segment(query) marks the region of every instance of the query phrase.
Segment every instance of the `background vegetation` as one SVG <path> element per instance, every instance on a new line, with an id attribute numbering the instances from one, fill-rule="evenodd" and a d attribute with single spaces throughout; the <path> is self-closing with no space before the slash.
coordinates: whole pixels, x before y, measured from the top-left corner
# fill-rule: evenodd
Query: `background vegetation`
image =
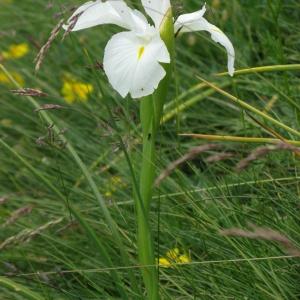
<path id="1" fill-rule="evenodd" d="M 0 78 L 0 298 L 4 300 L 19 299 L 142 299 L 140 272 L 137 265 L 134 208 L 132 198 L 132 177 L 120 143 L 122 139 L 134 165 L 139 162 L 140 138 L 137 101 L 123 100 L 112 90 L 100 69 L 88 67 L 97 61 L 101 62 L 106 41 L 118 28 L 111 26 L 99 27 L 69 36 L 61 43 L 61 35 L 53 44 L 39 72 L 35 74 L 33 61 L 39 49 L 47 40 L 52 29 L 61 18 L 70 15 L 69 9 L 83 1 L 67 1 L 0 0 L 0 38 L 1 64 L 24 87 L 37 88 L 48 94 L 48 97 L 34 98 L 13 95 L 10 90 L 16 88 L 1 69 Z M 152 227 L 154 232 L 158 257 L 165 257 L 168 250 L 177 248 L 191 258 L 188 264 L 159 269 L 162 299 L 300 299 L 299 261 L 286 243 L 225 236 L 219 230 L 231 228 L 247 228 L 249 223 L 275 230 L 288 238 L 296 248 L 299 243 L 299 157 L 289 151 L 277 151 L 255 161 L 245 170 L 239 173 L 235 170 L 235 165 L 261 144 L 222 142 L 221 148 L 204 153 L 178 168 L 157 187 L 152 209 Z M 299 136 L 243 108 L 201 81 L 200 76 L 284 124 L 299 130 L 299 69 L 238 75 L 231 79 L 227 76 L 217 77 L 216 73 L 225 71 L 226 54 L 214 44 L 206 33 L 177 36 L 176 63 L 176 75 L 170 92 L 159 144 L 160 158 L 157 164 L 158 174 L 172 162 L 194 147 L 208 142 L 177 135 L 183 133 L 259 137 L 274 137 L 279 135 L 292 140 L 299 140 Z M 207 1 L 208 9 L 207 18 L 226 32 L 231 39 L 237 52 L 237 69 L 268 65 L 295 64 L 300 61 L 300 3 L 296 0 L 242 0 L 220 1 Z M 199 0 L 173 1 L 176 14 L 199 9 L 203 3 Z M 10 46 L 23 43 L 29 46 L 29 52 L 21 57 L 6 57 Z M 51 103 L 64 106 L 60 109 L 45 111 L 51 120 L 45 120 L 42 112 L 35 112 L 34 100 L 37 106 Z M 211 164 L 206 158 L 221 151 L 232 154 L 229 159 Z M 80 84 L 89 84 L 90 89 L 86 99 L 81 94 Z M 79 91 L 72 97 L 67 85 L 76 84 Z M 105 96 L 99 92 L 99 80 L 105 88 Z M 110 231 L 113 223 L 117 226 L 117 232 Z M 139 0 L 132 4 L 140 8 Z M 53 124 L 61 130 L 55 132 Z"/>

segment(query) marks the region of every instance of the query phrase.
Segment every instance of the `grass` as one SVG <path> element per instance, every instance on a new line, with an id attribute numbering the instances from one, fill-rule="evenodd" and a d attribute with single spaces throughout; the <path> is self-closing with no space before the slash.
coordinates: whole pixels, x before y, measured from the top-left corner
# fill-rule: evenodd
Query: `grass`
<path id="1" fill-rule="evenodd" d="M 0 204 L 0 229 L 0 245 L 7 244 L 1 248 L 0 299 L 143 299 L 142 281 L 137 259 L 135 208 L 132 196 L 132 174 L 122 148 L 122 141 L 134 167 L 138 168 L 141 151 L 141 136 L 138 115 L 139 102 L 119 98 L 109 85 L 101 72 L 85 68 L 93 61 L 101 61 L 106 41 L 117 28 L 112 26 L 100 27 L 69 36 L 63 43 L 56 39 L 38 74 L 34 73 L 33 60 L 40 46 L 47 40 L 51 30 L 59 20 L 52 17 L 65 6 L 78 5 L 81 1 L 58 1 L 47 7 L 48 1 L 12 1 L 9 5 L 0 0 L 0 27 L 1 51 L 13 44 L 25 42 L 30 46 L 30 53 L 22 58 L 1 62 L 11 75 L 17 72 L 24 77 L 26 87 L 36 87 L 49 94 L 47 98 L 29 98 L 13 95 L 10 91 L 14 86 L 0 85 Z M 151 209 L 151 226 L 154 233 L 156 257 L 164 257 L 167 251 L 176 247 L 191 256 L 191 263 L 170 268 L 159 268 L 161 299 L 299 299 L 299 258 L 292 257 L 278 244 L 274 242 L 222 236 L 219 231 L 225 228 L 246 228 L 249 222 L 279 231 L 299 247 L 299 161 L 297 156 L 287 152 L 275 152 L 253 163 L 241 173 L 236 173 L 233 167 L 259 144 L 238 142 L 218 140 L 223 150 L 235 154 L 230 159 L 212 164 L 205 161 L 214 152 L 202 154 L 183 165 L 162 182 L 156 190 Z M 231 79 L 226 76 L 215 76 L 225 70 L 225 55 L 221 48 L 212 43 L 205 32 L 176 37 L 176 74 L 168 98 L 158 145 L 157 175 L 191 148 L 207 141 L 178 135 L 184 133 L 261 138 L 263 145 L 267 140 L 280 137 L 297 142 L 299 127 L 299 68 L 282 65 L 297 65 L 300 59 L 299 44 L 300 31 L 297 26 L 300 15 L 299 1 L 234 1 L 208 1 L 208 18 L 230 36 L 237 52 L 237 69 L 247 69 L 269 65 L 266 70 L 245 71 Z M 66 73 L 93 85 L 94 90 L 87 102 L 66 103 L 61 94 L 62 82 Z M 196 1 L 175 2 L 175 15 L 183 11 L 195 11 L 202 3 Z M 35 113 L 35 107 L 48 103 L 63 105 L 65 109 Z M 27 213 L 14 215 L 19 208 L 32 207 Z M 230 96 L 245 101 L 243 107 L 236 101 L 230 101 Z M 105 98 L 98 87 L 99 80 L 105 92 Z M 40 146 L 36 141 L 40 136 L 45 143 Z M 204 78 L 210 85 L 203 84 L 199 77 Z M 224 92 L 219 94 L 214 85 Z M 59 131 L 67 128 L 64 134 Z"/>

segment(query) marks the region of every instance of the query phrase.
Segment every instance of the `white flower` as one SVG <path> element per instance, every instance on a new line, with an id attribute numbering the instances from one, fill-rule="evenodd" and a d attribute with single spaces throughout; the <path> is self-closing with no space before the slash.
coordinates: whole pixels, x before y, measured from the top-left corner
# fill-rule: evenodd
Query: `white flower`
<path id="1" fill-rule="evenodd" d="M 140 98 L 152 94 L 158 87 L 160 81 L 165 77 L 166 73 L 161 63 L 170 63 L 170 55 L 166 46 L 160 36 L 160 26 L 165 15 L 170 7 L 170 0 L 141 0 L 145 10 L 152 20 L 155 26 L 149 24 L 146 18 L 140 11 L 129 8 L 123 0 L 107 0 L 105 3 L 100 0 L 87 2 L 78 8 L 71 17 L 63 29 L 75 31 L 92 27 L 97 25 L 114 24 L 127 29 L 127 31 L 116 34 L 110 39 L 105 48 L 103 62 L 104 70 L 110 83 L 113 87 L 122 97 L 126 97 L 130 93 L 132 98 Z M 234 50 L 232 45 L 228 38 L 218 28 L 206 21 L 203 17 L 205 10 L 204 6 L 201 11 L 192 14 L 188 14 L 180 16 L 175 23 L 175 33 L 179 30 L 182 32 L 205 30 L 210 32 L 213 40 L 220 43 L 227 49 L 229 60 L 228 65 L 229 73 L 233 76 L 234 68 Z M 76 23 L 71 24 L 75 19 Z"/>
<path id="2" fill-rule="evenodd" d="M 206 31 L 210 33 L 212 40 L 216 42 L 221 44 L 226 49 L 228 57 L 228 72 L 232 77 L 234 73 L 234 68 L 235 52 L 234 48 L 231 42 L 228 38 L 219 28 L 212 24 L 207 21 L 203 16 L 206 12 L 206 8 L 204 4 L 201 10 L 196 12 L 179 16 L 175 23 L 174 28 L 175 26 L 175 32 L 187 32 L 202 31 Z"/>

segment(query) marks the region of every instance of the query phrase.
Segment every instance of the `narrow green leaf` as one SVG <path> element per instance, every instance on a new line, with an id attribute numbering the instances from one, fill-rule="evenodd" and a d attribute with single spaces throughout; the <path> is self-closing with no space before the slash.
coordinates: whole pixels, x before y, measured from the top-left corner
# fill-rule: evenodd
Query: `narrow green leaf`
<path id="1" fill-rule="evenodd" d="M 32 291 L 23 285 L 5 277 L 1 276 L 0 277 L 0 285 L 4 286 L 4 287 L 9 289 L 13 291 L 17 294 L 24 296 L 26 299 L 37 300 L 45 300 L 45 298 L 35 292 Z"/>

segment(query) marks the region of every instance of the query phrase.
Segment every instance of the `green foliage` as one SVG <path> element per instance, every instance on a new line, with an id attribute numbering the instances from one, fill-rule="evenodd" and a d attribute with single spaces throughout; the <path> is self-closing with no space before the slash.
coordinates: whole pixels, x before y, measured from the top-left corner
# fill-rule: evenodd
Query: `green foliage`
<path id="1" fill-rule="evenodd" d="M 28 43 L 31 51 L 23 58 L 1 62 L 12 76 L 17 72 L 25 79 L 25 87 L 38 88 L 50 95 L 45 98 L 34 98 L 37 106 L 50 103 L 61 105 L 64 109 L 35 113 L 32 99 L 13 95 L 10 91 L 14 86 L 0 85 L 0 224 L 0 244 L 1 260 L 0 299 L 56 299 L 60 300 L 93 299 L 143 299 L 142 282 L 137 260 L 136 221 L 132 196 L 132 173 L 123 150 L 125 145 L 131 163 L 136 170 L 141 157 L 141 130 L 138 118 L 139 102 L 127 99 L 123 100 L 112 90 L 101 70 L 88 68 L 92 62 L 101 61 L 104 47 L 111 34 L 119 29 L 111 26 L 99 27 L 71 35 L 61 42 L 60 37 L 53 43 L 38 74 L 34 74 L 33 60 L 40 46 L 46 42 L 52 29 L 59 20 L 55 14 L 62 12 L 65 17 L 70 16 L 63 8 L 77 5 L 83 1 L 12 1 L 9 5 L 0 0 L 0 51 L 6 50 L 11 44 Z M 283 247 L 275 242 L 225 237 L 218 232 L 224 228 L 244 228 L 250 223 L 280 231 L 299 247 L 299 158 L 289 152 L 275 152 L 254 162 L 241 173 L 235 173 L 234 166 L 258 145 L 223 142 L 221 150 L 234 153 L 230 159 L 212 164 L 205 160 L 213 152 L 202 154 L 177 169 L 156 188 L 151 210 L 151 226 L 154 233 L 156 256 L 161 258 L 168 250 L 176 247 L 191 255 L 192 263 L 174 268 L 159 268 L 161 299 L 299 299 L 299 261 L 295 258 L 289 258 Z M 207 142 L 178 136 L 181 132 L 256 137 L 273 137 L 269 129 L 288 139 L 300 140 L 297 136 L 252 112 L 246 112 L 243 107 L 229 101 L 227 97 L 202 84 L 198 77 L 202 77 L 294 130 L 299 129 L 299 69 L 241 74 L 232 78 L 214 75 L 225 70 L 226 56 L 222 48 L 215 45 L 206 33 L 181 35 L 176 38 L 176 75 L 173 79 L 158 145 L 157 175 L 173 161 L 179 158 L 192 147 Z M 298 63 L 300 59 L 299 1 L 245 1 L 241 0 L 223 1 L 207 1 L 208 19 L 220 27 L 231 38 L 237 52 L 237 69 Z M 87 102 L 66 103 L 61 94 L 64 77 L 71 75 L 81 82 L 93 84 L 94 88 Z M 199 0 L 187 1 L 174 1 L 175 16 L 184 11 L 194 11 L 202 5 Z M 16 210 L 30 205 L 32 209 L 23 214 Z"/>

